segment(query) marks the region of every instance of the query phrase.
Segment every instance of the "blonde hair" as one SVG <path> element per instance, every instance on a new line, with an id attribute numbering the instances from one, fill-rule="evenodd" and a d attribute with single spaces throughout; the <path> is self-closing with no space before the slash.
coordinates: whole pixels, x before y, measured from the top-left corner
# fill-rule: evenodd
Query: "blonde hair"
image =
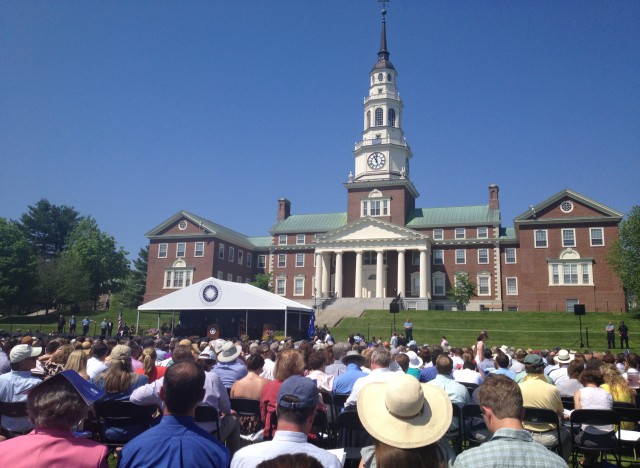
<path id="1" fill-rule="evenodd" d="M 610 392 L 615 402 L 616 401 L 623 401 L 630 400 L 634 403 L 636 393 L 634 389 L 630 388 L 626 380 L 614 365 L 606 365 L 601 368 L 603 376 L 604 382 L 609 385 Z"/>
<path id="2" fill-rule="evenodd" d="M 66 344 L 62 345 L 51 355 L 50 362 L 58 364 L 66 364 L 69 357 L 74 350 L 72 346 Z"/>
<path id="3" fill-rule="evenodd" d="M 292 349 L 281 352 L 278 356 L 275 364 L 274 373 L 275 379 L 282 382 L 292 375 L 304 375 L 305 367 L 305 362 L 302 354 L 297 350 Z"/>
<path id="4" fill-rule="evenodd" d="M 112 352 L 110 359 L 110 363 L 107 370 L 99 375 L 95 381 L 103 381 L 105 392 L 110 393 L 127 392 L 138 379 L 138 375 L 133 371 L 129 347 L 122 345 L 117 345 Z M 120 350 L 127 351 L 123 348 L 128 348 L 128 356 L 121 358 L 114 357 Z"/>
<path id="5" fill-rule="evenodd" d="M 86 375 L 86 369 L 88 357 L 86 353 L 82 350 L 74 350 L 69 356 L 66 363 L 64 370 L 73 370 L 77 372 L 81 375 Z"/>
<path id="6" fill-rule="evenodd" d="M 152 347 L 146 347 L 142 352 L 142 359 L 144 374 L 149 376 L 154 369 L 157 357 L 156 349 Z"/>

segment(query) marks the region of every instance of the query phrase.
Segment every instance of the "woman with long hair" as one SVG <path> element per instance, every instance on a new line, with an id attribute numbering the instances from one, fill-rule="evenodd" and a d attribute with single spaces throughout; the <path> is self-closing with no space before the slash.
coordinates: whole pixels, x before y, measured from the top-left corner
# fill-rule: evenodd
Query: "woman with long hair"
<path id="1" fill-rule="evenodd" d="M 166 370 L 166 367 L 160 367 L 156 366 L 157 355 L 156 350 L 152 347 L 147 347 L 142 351 L 142 355 L 141 355 L 143 367 L 134 371 L 139 375 L 145 375 L 148 379 L 149 383 L 153 382 L 163 376 Z"/>
<path id="2" fill-rule="evenodd" d="M 64 370 L 74 370 L 86 380 L 89 380 L 89 377 L 86 371 L 88 356 L 81 348 L 72 352 L 67 360 Z"/>
<path id="3" fill-rule="evenodd" d="M 43 366 L 45 375 L 46 377 L 50 377 L 64 370 L 68 359 L 74 349 L 71 345 L 65 344 L 58 347 L 47 362 L 45 362 Z"/>

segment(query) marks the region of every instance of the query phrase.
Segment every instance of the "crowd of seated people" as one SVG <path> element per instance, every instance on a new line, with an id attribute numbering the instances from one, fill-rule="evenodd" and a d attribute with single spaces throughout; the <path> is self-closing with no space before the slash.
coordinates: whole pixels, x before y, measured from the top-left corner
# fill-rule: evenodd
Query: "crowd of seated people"
<path id="1" fill-rule="evenodd" d="M 329 437 L 313 425 L 318 413 L 325 414 L 356 411 L 373 444 L 362 448 L 362 466 L 399 466 L 397 460 L 405 460 L 410 466 L 483 466 L 483 457 L 490 459 L 489 452 L 459 447 L 454 443 L 462 422 L 450 413 L 452 406 L 480 405 L 484 419 L 487 447 L 499 447 L 509 438 L 528 448 L 544 463 L 565 466 L 571 453 L 572 437 L 581 442 L 610 443 L 611 431 L 586 426 L 573 435 L 562 422 L 570 418 L 562 399 L 572 398 L 574 409 L 611 409 L 615 402 L 636 404 L 638 361 L 637 354 L 618 355 L 561 349 L 539 350 L 489 346 L 488 332 L 481 332 L 475 346 L 421 346 L 414 341 L 392 346 L 393 341 L 368 341 L 356 333 L 343 343 L 323 340 L 244 341 L 133 337 L 118 339 L 6 337 L 0 343 L 0 402 L 29 402 L 32 387 L 70 371 L 101 395 L 99 401 L 122 401 L 150 407 L 148 419 L 137 425 L 103 427 L 101 432 L 124 445 L 115 452 L 118 457 L 134 439 L 138 450 L 145 450 L 141 442 L 152 438 L 147 433 L 169 415 L 174 426 L 202 437 L 204 447 L 215 437 L 218 457 L 234 466 L 253 466 L 268 462 L 266 455 L 285 456 L 274 448 L 280 443 L 290 446 L 289 456 L 299 450 L 331 466 L 335 461 L 332 454 L 305 449 L 307 443 L 322 449 L 333 447 Z M 28 404 L 28 413 L 0 418 L 1 440 L 42 433 L 42 428 L 59 426 L 36 414 L 47 400 L 40 396 L 37 404 Z M 202 391 L 192 395 L 196 405 L 183 407 L 166 399 L 167 383 L 178 386 L 179 376 L 198 382 L 203 379 Z M 522 420 L 523 407 L 548 409 L 558 414 L 559 425 Z M 63 423 L 65 441 L 73 431 L 90 432 L 91 412 L 83 411 Z M 259 413 L 239 416 L 232 409 L 231 399 L 255 400 Z M 214 407 L 218 415 L 217 421 L 204 423 L 196 418 L 198 406 Z M 73 391 L 63 378 L 57 386 L 49 386 L 58 397 Z M 586 467 L 597 463 L 598 452 L 585 452 L 581 462 Z M 78 444 L 100 460 L 104 453 L 92 444 Z M 167 380 L 167 371 L 177 363 L 182 367 L 173 380 Z M 502 394 L 502 400 L 491 395 L 488 389 Z M 626 422 L 620 427 L 632 429 L 633 423 Z M 322 401 L 340 402 L 330 407 Z M 242 449 L 262 443 L 262 448 Z M 554 456 L 553 450 L 558 450 L 563 457 Z"/>

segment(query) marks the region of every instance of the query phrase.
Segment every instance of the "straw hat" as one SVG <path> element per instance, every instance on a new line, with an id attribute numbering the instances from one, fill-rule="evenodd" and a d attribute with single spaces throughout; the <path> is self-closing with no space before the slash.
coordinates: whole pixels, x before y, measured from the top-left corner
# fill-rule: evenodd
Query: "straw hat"
<path id="1" fill-rule="evenodd" d="M 347 365 L 350 363 L 354 363 L 360 366 L 364 365 L 366 360 L 364 356 L 361 355 L 358 351 L 352 350 L 347 352 L 347 353 L 341 360 L 343 364 Z"/>
<path id="2" fill-rule="evenodd" d="M 565 349 L 561 349 L 554 358 L 556 362 L 561 363 L 568 363 L 572 360 L 569 352 Z"/>
<path id="3" fill-rule="evenodd" d="M 409 351 L 405 353 L 409 358 L 409 367 L 418 369 L 419 368 L 423 365 L 423 360 L 413 351 Z"/>
<path id="4" fill-rule="evenodd" d="M 385 383 L 371 383 L 363 387 L 359 392 L 357 406 L 358 414 L 367 432 L 376 439 L 391 446 L 404 449 L 422 447 L 439 441 L 450 427 L 453 411 L 450 399 L 442 389 L 433 385 L 421 384 L 415 377 L 405 374 Z"/>
<path id="5" fill-rule="evenodd" d="M 217 356 L 218 362 L 225 363 L 233 361 L 238 358 L 242 350 L 241 346 L 236 346 L 233 342 L 229 341 L 222 346 L 220 353 L 219 352 Z"/>

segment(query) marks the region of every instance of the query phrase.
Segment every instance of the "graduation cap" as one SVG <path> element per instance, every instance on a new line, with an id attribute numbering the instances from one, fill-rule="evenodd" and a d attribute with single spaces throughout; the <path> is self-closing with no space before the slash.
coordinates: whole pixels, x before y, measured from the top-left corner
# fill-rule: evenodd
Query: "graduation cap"
<path id="1" fill-rule="evenodd" d="M 64 370 L 30 388 L 18 393 L 21 394 L 25 394 L 40 386 L 46 386 L 53 382 L 63 379 L 67 380 L 74 388 L 83 399 L 88 406 L 90 406 L 96 401 L 104 396 L 105 392 L 86 380 L 75 371 L 73 370 Z"/>

